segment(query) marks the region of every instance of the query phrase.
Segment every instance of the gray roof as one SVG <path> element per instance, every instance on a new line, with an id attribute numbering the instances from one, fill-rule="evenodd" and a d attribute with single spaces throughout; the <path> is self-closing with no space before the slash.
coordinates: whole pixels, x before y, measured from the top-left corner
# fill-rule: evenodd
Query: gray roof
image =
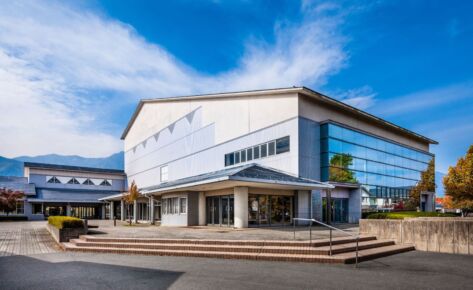
<path id="1" fill-rule="evenodd" d="M 278 170 L 256 164 L 255 163 L 220 170 L 195 176 L 189 177 L 167 182 L 161 184 L 140 189 L 141 191 L 148 192 L 163 189 L 188 185 L 199 183 L 212 182 L 222 180 L 245 181 L 251 182 L 272 183 L 284 185 L 300 185 L 327 188 L 331 188 L 332 186 L 326 183 L 291 175 Z"/>
<path id="2" fill-rule="evenodd" d="M 24 162 L 24 167 L 32 168 L 45 169 L 61 170 L 68 171 L 73 171 L 101 173 L 118 174 L 124 175 L 125 174 L 123 170 L 115 169 L 108 169 L 98 168 L 86 167 L 74 166 L 64 165 L 50 164 L 42 163 Z"/>
<path id="3" fill-rule="evenodd" d="M 33 195 L 36 193 L 35 190 L 35 185 L 31 183 L 29 183 L 27 178 L 25 177 L 16 177 L 4 176 L 0 176 L 0 188 L 5 188 L 17 191 L 21 191 L 22 192 L 26 195 Z"/>
<path id="4" fill-rule="evenodd" d="M 114 194 L 119 192 L 102 191 L 90 190 L 68 190 L 60 189 L 56 190 L 50 189 L 39 189 L 36 198 L 28 198 L 28 201 L 33 202 L 59 202 L 82 203 L 99 203 L 101 198 Z"/>

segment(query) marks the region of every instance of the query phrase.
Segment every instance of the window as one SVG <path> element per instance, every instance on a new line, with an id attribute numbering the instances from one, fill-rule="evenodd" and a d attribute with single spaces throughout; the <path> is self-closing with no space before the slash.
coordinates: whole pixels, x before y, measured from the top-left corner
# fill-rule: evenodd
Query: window
<path id="1" fill-rule="evenodd" d="M 253 152 L 252 148 L 248 148 L 250 149 L 247 149 L 247 161 L 251 161 L 253 158 Z"/>
<path id="2" fill-rule="evenodd" d="M 165 182 L 168 181 L 168 165 L 167 165 L 160 167 L 160 178 L 161 182 Z"/>
<path id="3" fill-rule="evenodd" d="M 172 199 L 173 209 L 173 214 L 178 214 L 179 212 L 179 202 L 178 198 L 172 198 L 171 201 Z"/>
<path id="4" fill-rule="evenodd" d="M 232 153 L 228 153 L 230 154 L 225 154 L 225 166 L 230 166 L 234 164 L 234 154 Z"/>
<path id="5" fill-rule="evenodd" d="M 263 158 L 267 156 L 267 145 L 266 143 L 261 145 L 260 144 L 260 148 L 261 158 Z"/>
<path id="6" fill-rule="evenodd" d="M 235 155 L 235 164 L 241 163 L 240 162 L 240 152 L 236 152 L 234 153 Z"/>
<path id="7" fill-rule="evenodd" d="M 254 160 L 265 157 L 283 153 L 290 151 L 290 145 L 289 136 L 288 136 L 274 140 L 255 146 L 241 150 L 230 153 L 225 154 L 224 159 L 225 166 L 230 166 L 235 164 L 242 163 Z"/>
<path id="8" fill-rule="evenodd" d="M 79 181 L 78 182 L 76 178 L 73 178 L 71 179 L 66 183 L 71 184 L 80 184 Z"/>
<path id="9" fill-rule="evenodd" d="M 271 141 L 273 142 L 268 143 L 268 155 L 275 155 L 275 149 L 276 145 L 275 141 Z"/>
<path id="10" fill-rule="evenodd" d="M 107 180 L 103 180 L 100 185 L 103 186 L 111 186 L 111 183 Z"/>
<path id="11" fill-rule="evenodd" d="M 180 214 L 186 214 L 187 212 L 187 198 L 181 198 L 179 199 L 180 203 Z"/>
<path id="12" fill-rule="evenodd" d="M 16 204 L 16 214 L 24 214 L 24 201 L 17 201 Z"/>
<path id="13" fill-rule="evenodd" d="M 92 181 L 91 179 L 87 179 L 82 183 L 85 185 L 95 185 Z"/>
<path id="14" fill-rule="evenodd" d="M 288 152 L 290 149 L 290 137 L 288 136 L 286 137 L 280 138 L 276 140 L 276 154 L 280 154 L 286 152 Z"/>
<path id="15" fill-rule="evenodd" d="M 241 161 L 242 162 L 246 162 L 246 150 L 242 150 L 240 153 Z"/>
<path id="16" fill-rule="evenodd" d="M 259 146 L 255 146 L 254 148 L 253 146 L 254 159 L 256 159 L 260 158 L 260 149 L 259 151 L 260 147 Z"/>
<path id="17" fill-rule="evenodd" d="M 49 183 L 61 183 L 59 179 L 57 177 L 53 176 L 46 182 Z"/>

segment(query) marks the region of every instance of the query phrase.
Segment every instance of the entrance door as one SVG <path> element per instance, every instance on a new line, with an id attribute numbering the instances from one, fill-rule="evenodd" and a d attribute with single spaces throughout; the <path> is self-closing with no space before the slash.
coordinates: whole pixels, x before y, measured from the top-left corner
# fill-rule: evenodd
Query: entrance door
<path id="1" fill-rule="evenodd" d="M 234 196 L 216 196 L 214 197 L 207 197 L 206 201 L 207 205 L 207 224 L 212 225 L 219 225 L 230 226 L 234 224 Z"/>

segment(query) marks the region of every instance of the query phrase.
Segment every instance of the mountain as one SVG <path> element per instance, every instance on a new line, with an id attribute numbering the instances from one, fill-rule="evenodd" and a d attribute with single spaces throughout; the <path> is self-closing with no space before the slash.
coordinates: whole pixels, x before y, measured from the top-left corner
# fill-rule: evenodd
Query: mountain
<path id="1" fill-rule="evenodd" d="M 0 175 L 7 176 L 23 176 L 23 162 L 32 162 L 53 164 L 77 166 L 98 168 L 115 169 L 119 169 L 123 170 L 124 166 L 124 152 L 119 152 L 110 156 L 102 158 L 88 158 L 75 155 L 65 156 L 64 155 L 52 154 L 30 157 L 32 156 L 22 156 L 11 159 L 0 156 Z"/>
<path id="2" fill-rule="evenodd" d="M 435 173 L 435 182 L 437 186 L 436 189 L 436 196 L 441 197 L 445 196 L 444 195 L 443 176 L 444 178 L 445 174 L 437 171 Z"/>
<path id="3" fill-rule="evenodd" d="M 23 162 L 12 159 L 10 159 L 0 156 L 0 175 L 9 176 L 23 176 Z"/>

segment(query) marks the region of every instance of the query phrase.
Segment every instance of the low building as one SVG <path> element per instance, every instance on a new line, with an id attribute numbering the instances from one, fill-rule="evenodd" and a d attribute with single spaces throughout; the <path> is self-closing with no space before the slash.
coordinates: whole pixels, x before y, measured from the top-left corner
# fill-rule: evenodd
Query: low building
<path id="1" fill-rule="evenodd" d="M 408 197 L 410 189 L 420 180 L 421 173 L 435 156 L 429 152 L 429 146 L 437 142 L 304 87 L 141 100 L 122 136 L 125 148 L 125 170 L 129 184 L 134 180 L 143 194 L 143 211 L 150 220 L 161 219 L 163 225 L 216 225 L 241 227 L 289 224 L 294 217 L 313 218 L 330 222 L 358 222 L 363 208 L 388 207 L 397 201 Z M 101 200 L 119 200 L 120 196 L 114 195 Z"/>
<path id="2" fill-rule="evenodd" d="M 109 213 L 108 204 L 99 199 L 114 194 L 121 194 L 126 188 L 126 177 L 124 171 L 120 170 L 46 164 L 25 162 L 24 165 L 24 177 L 0 177 L 0 187 L 4 187 L 21 191 L 25 194 L 24 200 L 19 201 L 15 215 L 25 216 L 30 220 L 41 220 L 51 215 L 66 215 L 89 219 L 99 219 L 109 217 Z"/>

